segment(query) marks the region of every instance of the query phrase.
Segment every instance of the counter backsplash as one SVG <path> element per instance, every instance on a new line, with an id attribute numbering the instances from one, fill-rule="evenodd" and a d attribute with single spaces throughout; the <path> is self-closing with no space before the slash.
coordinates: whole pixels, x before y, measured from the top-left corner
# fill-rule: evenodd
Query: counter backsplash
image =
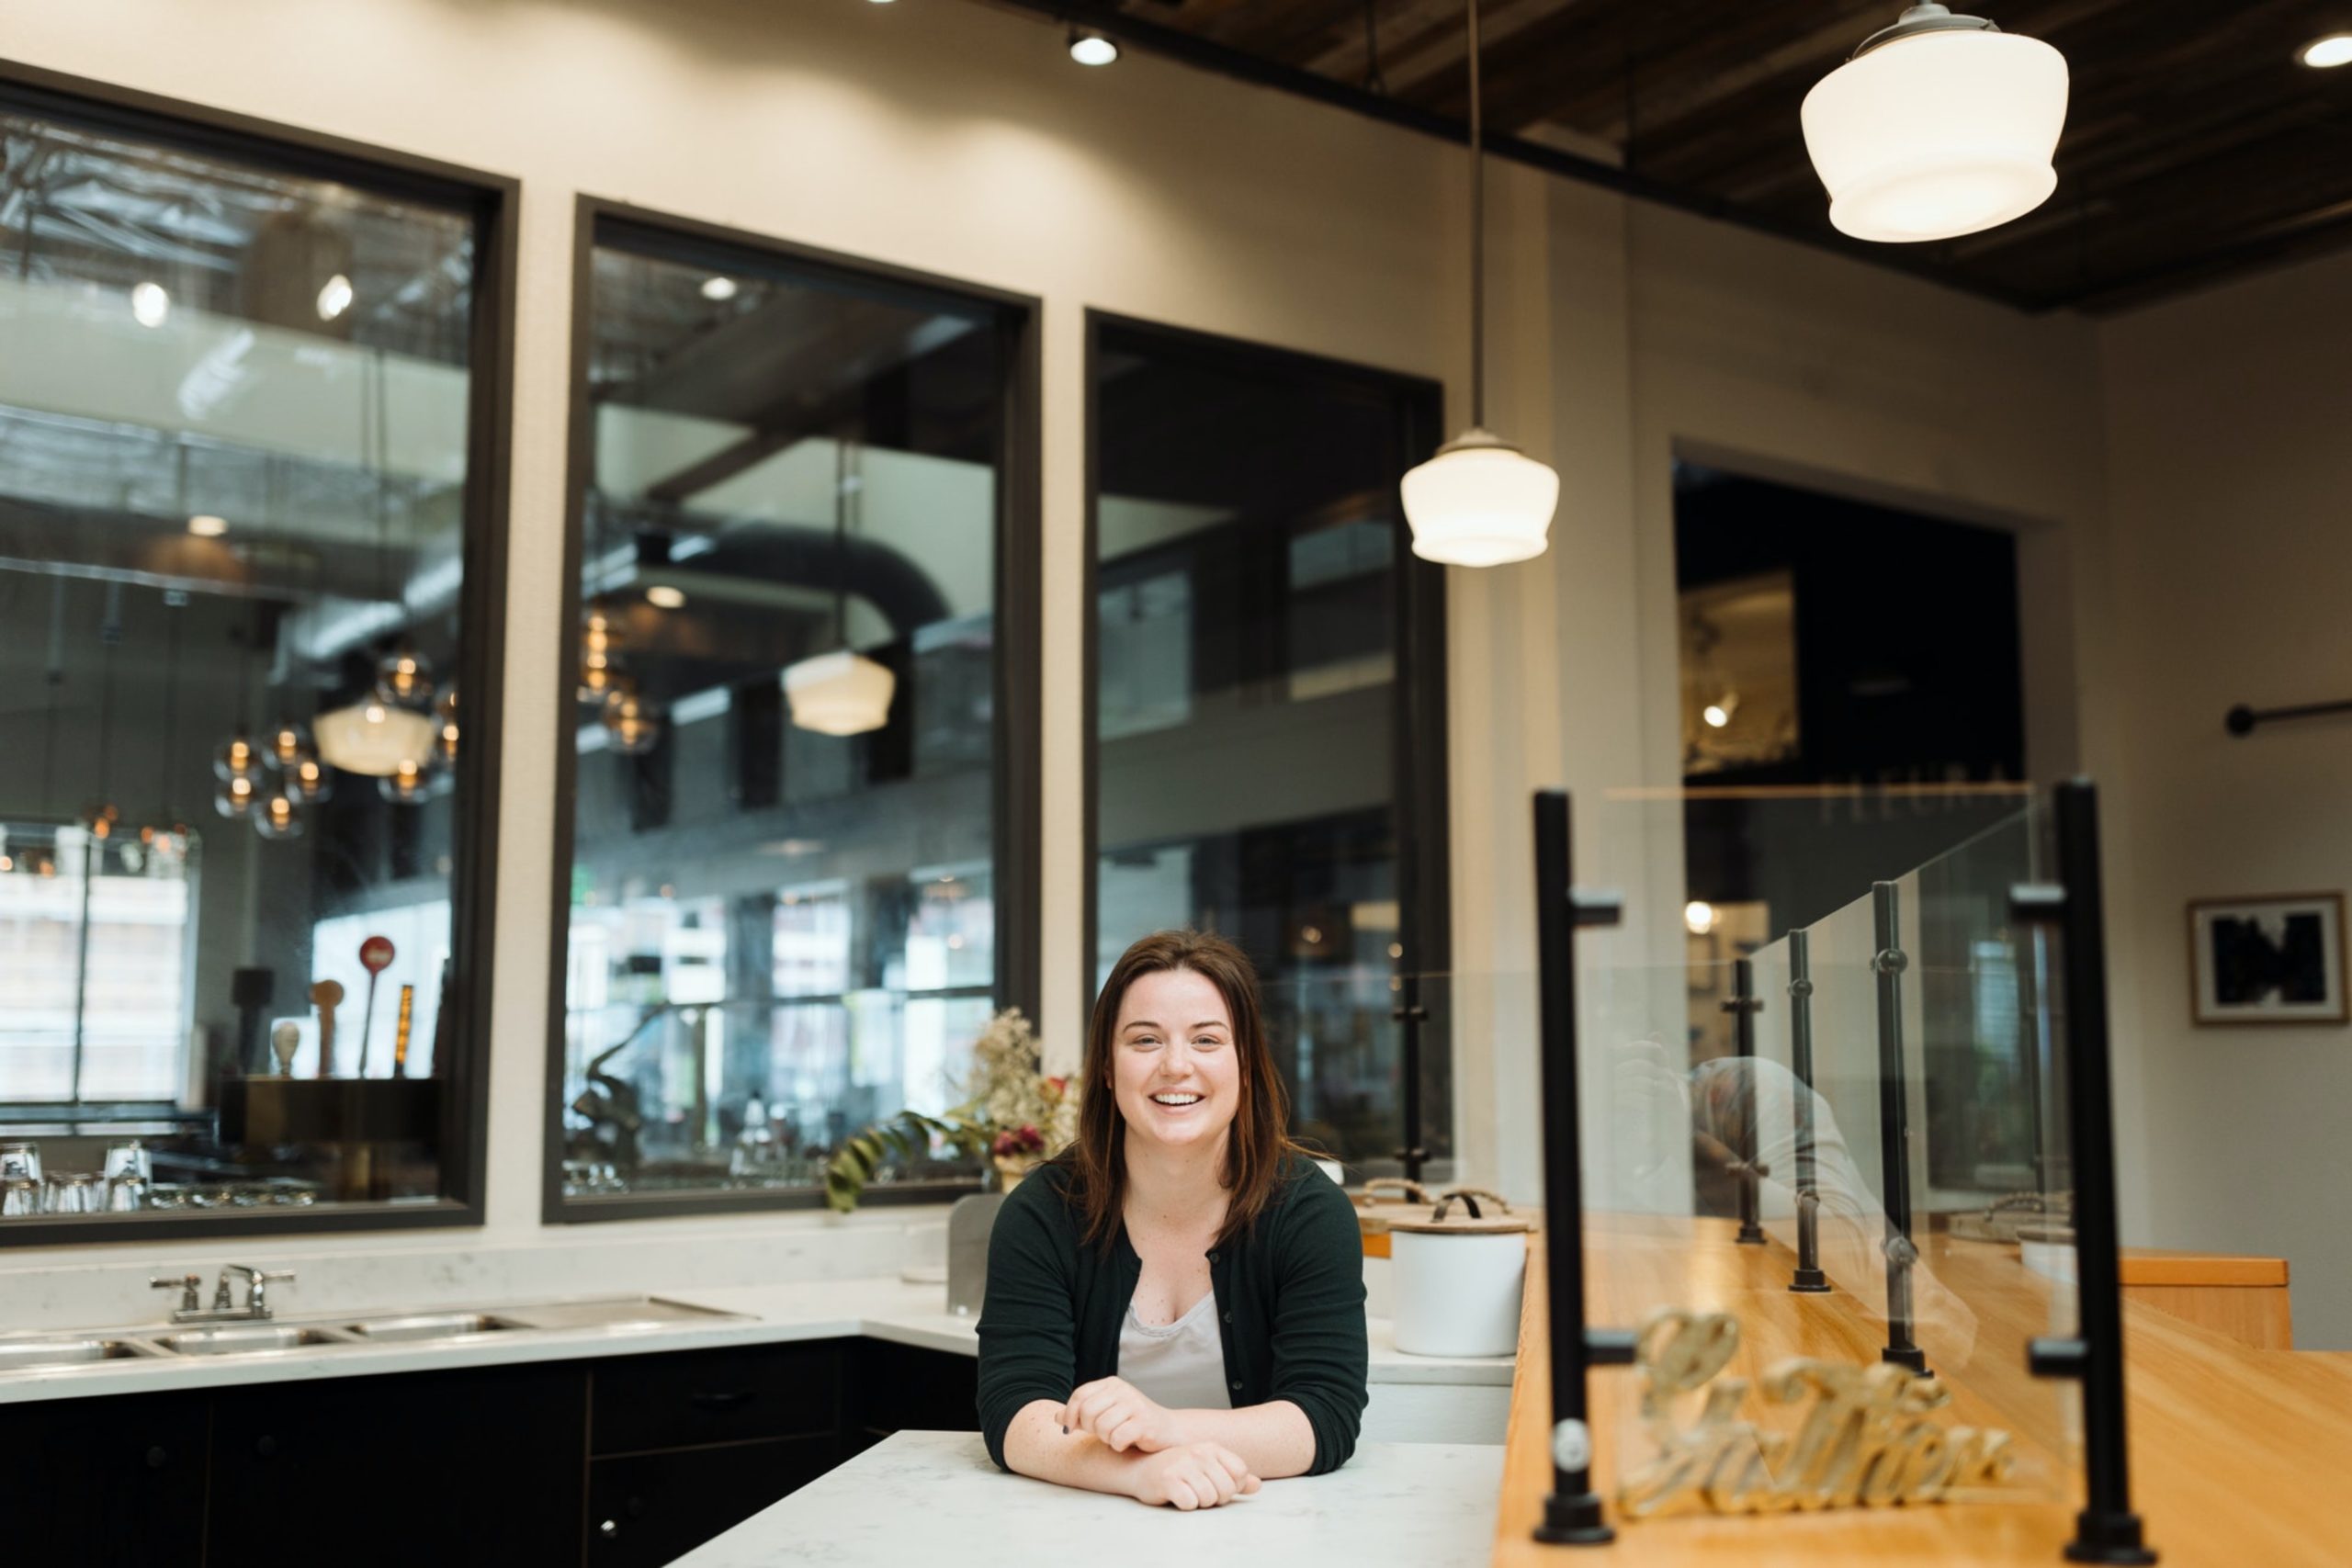
<path id="1" fill-rule="evenodd" d="M 61 1249 L 20 1260 L 0 1256 L 0 1333 L 164 1321 L 172 1303 L 147 1283 L 155 1275 L 198 1272 L 209 1282 L 227 1261 L 296 1269 L 297 1280 L 270 1291 L 277 1312 L 286 1317 L 365 1308 L 481 1304 L 590 1294 L 673 1293 L 703 1288 L 833 1279 L 896 1277 L 903 1268 L 944 1262 L 945 1207 L 874 1209 L 844 1218 L 811 1213 L 539 1229 L 521 1236 L 492 1238 L 478 1230 L 398 1238 L 307 1237 L 259 1242 L 209 1237 L 187 1243 Z"/>

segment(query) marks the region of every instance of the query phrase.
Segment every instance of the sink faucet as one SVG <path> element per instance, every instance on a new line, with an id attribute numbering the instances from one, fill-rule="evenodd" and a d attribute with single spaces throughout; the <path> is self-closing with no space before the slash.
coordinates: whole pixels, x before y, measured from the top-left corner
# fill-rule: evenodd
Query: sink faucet
<path id="1" fill-rule="evenodd" d="M 178 1291 L 181 1294 L 180 1303 L 171 1315 L 174 1323 L 268 1320 L 272 1314 L 267 1303 L 266 1286 L 273 1281 L 292 1281 L 296 1277 L 294 1270 L 267 1271 L 251 1265 L 225 1264 L 219 1276 L 211 1306 L 208 1311 L 200 1305 L 200 1276 L 195 1273 L 150 1279 L 151 1288 Z M 242 1310 L 232 1305 L 232 1272 L 244 1275 L 248 1282 L 247 1302 Z"/>

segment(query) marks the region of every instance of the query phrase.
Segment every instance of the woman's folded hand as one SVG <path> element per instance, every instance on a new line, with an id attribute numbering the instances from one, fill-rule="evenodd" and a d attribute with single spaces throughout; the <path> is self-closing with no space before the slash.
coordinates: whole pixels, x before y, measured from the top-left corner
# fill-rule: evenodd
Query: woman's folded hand
<path id="1" fill-rule="evenodd" d="M 1214 1441 L 1186 1442 L 1145 1456 L 1132 1470 L 1132 1495 L 1148 1506 L 1171 1505 L 1182 1511 L 1216 1506 L 1259 1490 L 1262 1483 L 1234 1450 Z"/>
<path id="2" fill-rule="evenodd" d="M 1068 1432 L 1087 1432 L 1115 1451 L 1155 1452 L 1175 1447 L 1184 1440 L 1175 1416 L 1122 1379 L 1111 1376 L 1080 1385 L 1072 1392 L 1060 1420 Z"/>

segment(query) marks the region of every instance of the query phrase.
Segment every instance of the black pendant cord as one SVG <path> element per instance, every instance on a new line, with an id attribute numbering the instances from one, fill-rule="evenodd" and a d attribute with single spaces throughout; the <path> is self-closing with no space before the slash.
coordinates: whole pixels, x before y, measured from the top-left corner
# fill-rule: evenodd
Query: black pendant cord
<path id="1" fill-rule="evenodd" d="M 115 654 L 122 635 L 120 613 L 121 584 L 108 583 L 100 626 L 100 637 L 102 646 L 98 752 L 96 777 L 100 812 L 111 807 L 111 704 L 113 695 Z"/>
<path id="2" fill-rule="evenodd" d="M 1470 182 L 1471 345 L 1471 427 L 1484 429 L 1484 417 L 1483 133 L 1479 0 L 1466 0 Z"/>
<path id="3" fill-rule="evenodd" d="M 180 617 L 167 591 L 164 600 L 166 624 L 166 671 L 165 723 L 159 788 L 159 832 L 176 830 L 177 824 L 174 810 L 173 765 L 175 757 L 178 714 L 176 697 L 179 673 L 178 649 Z"/>
<path id="4" fill-rule="evenodd" d="M 41 795 L 41 817 L 53 822 L 53 775 L 58 749 L 59 703 L 64 680 L 62 646 L 65 581 L 62 577 L 52 580 L 52 597 L 49 649 L 45 678 L 47 699 Z"/>
<path id="5" fill-rule="evenodd" d="M 836 441 L 835 526 L 834 640 L 844 652 L 849 649 L 846 620 L 846 581 L 847 517 L 849 485 L 848 459 L 849 443 L 845 437 Z"/>

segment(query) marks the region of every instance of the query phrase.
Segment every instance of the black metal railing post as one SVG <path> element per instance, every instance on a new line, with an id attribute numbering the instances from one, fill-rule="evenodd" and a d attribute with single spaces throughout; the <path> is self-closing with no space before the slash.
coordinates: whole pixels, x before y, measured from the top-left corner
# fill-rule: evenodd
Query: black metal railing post
<path id="1" fill-rule="evenodd" d="M 1870 964 L 1877 977 L 1877 1013 L 1880 1077 L 1882 1163 L 1885 1222 L 1884 1251 L 1887 1292 L 1887 1341 L 1882 1359 L 1926 1375 L 1925 1356 L 1914 1338 L 1912 1269 L 1917 1258 L 1910 1190 L 1907 1080 L 1901 1026 L 1901 977 L 1909 962 L 1901 945 L 1897 884 L 1881 880 L 1872 884 L 1874 952 Z"/>
<path id="2" fill-rule="evenodd" d="M 1767 1173 L 1758 1162 L 1759 1128 L 1762 1102 L 1755 1066 L 1755 1018 L 1764 1005 L 1755 994 L 1752 958 L 1741 957 L 1734 961 L 1734 995 L 1722 1007 L 1733 1016 L 1735 1050 L 1741 1066 L 1741 1087 L 1746 1107 L 1736 1173 L 1738 1226 L 1735 1239 L 1737 1244 L 1762 1246 L 1768 1240 L 1760 1225 L 1760 1178 Z"/>
<path id="3" fill-rule="evenodd" d="M 1814 989 L 1809 963 L 1809 932 L 1800 928 L 1789 932 L 1791 1058 L 1795 1085 L 1793 1119 L 1798 1259 L 1789 1290 L 1800 1293 L 1826 1293 L 1832 1289 L 1820 1265 L 1813 1047 L 1810 1001 Z"/>
<path id="4" fill-rule="evenodd" d="M 1572 887 L 1568 797 L 1547 790 L 1534 798 L 1541 1088 L 1544 1130 L 1551 1412 L 1554 1483 L 1533 1539 L 1553 1544 L 1602 1544 L 1614 1539 L 1590 1483 L 1591 1445 L 1587 1379 L 1591 1366 L 1630 1364 L 1634 1341 L 1630 1333 L 1588 1330 L 1586 1320 L 1575 943 L 1578 925 L 1616 923 L 1618 906 L 1609 899 L 1578 900 Z"/>
<path id="5" fill-rule="evenodd" d="M 2029 1348 L 2029 1367 L 2037 1376 L 2077 1378 L 2082 1389 L 2086 1499 L 2064 1555 L 2075 1562 L 2114 1564 L 2153 1564 L 2157 1556 L 2143 1541 L 2142 1522 L 2131 1505 L 2113 1146 L 2109 1046 L 2104 977 L 2103 919 L 2095 789 L 2079 779 L 2057 786 L 2054 800 L 2060 886 L 2020 886 L 2012 893 L 2012 910 L 2025 919 L 2057 921 L 2061 930 L 2060 980 L 2068 1066 L 2065 1100 L 2074 1203 L 2078 1328 L 2074 1339 L 2036 1339 Z"/>

